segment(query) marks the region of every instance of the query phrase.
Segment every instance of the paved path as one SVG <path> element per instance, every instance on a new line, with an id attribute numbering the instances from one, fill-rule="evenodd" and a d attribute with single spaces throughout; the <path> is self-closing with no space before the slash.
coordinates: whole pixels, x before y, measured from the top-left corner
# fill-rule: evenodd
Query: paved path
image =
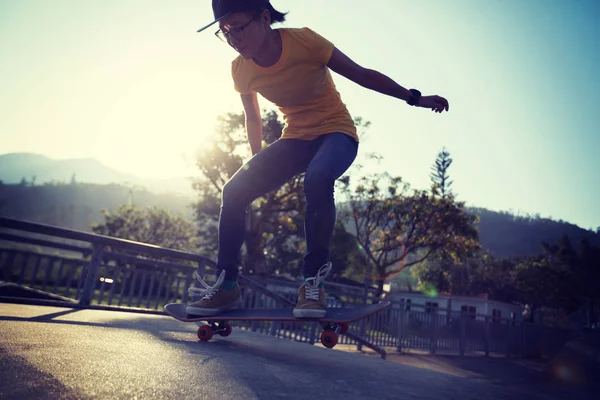
<path id="1" fill-rule="evenodd" d="M 236 329 L 230 337 L 213 339 L 210 343 L 198 342 L 195 336 L 196 325 L 182 323 L 165 316 L 0 303 L 0 398 L 7 399 L 228 399 L 386 399 L 488 399 L 581 399 L 586 398 L 549 386 L 543 392 L 538 384 L 529 387 L 507 386 L 483 379 L 461 376 L 321 347 L 278 339 Z"/>

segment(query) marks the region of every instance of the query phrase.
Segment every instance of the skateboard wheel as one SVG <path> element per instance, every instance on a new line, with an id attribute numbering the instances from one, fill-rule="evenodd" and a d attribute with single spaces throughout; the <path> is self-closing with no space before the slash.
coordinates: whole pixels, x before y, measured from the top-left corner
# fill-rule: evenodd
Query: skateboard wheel
<path id="1" fill-rule="evenodd" d="M 338 339 L 337 335 L 334 331 L 328 330 L 327 330 L 322 333 L 321 338 L 321 342 L 325 347 L 329 348 L 333 348 L 337 343 Z"/>
<path id="2" fill-rule="evenodd" d="M 203 341 L 208 341 L 212 338 L 213 334 L 213 331 L 211 327 L 207 325 L 203 325 L 205 326 L 202 326 L 198 329 L 197 334 L 198 338 Z"/>
<path id="3" fill-rule="evenodd" d="M 339 324 L 340 330 L 339 334 L 345 334 L 348 330 L 348 324 L 346 323 L 341 323 L 343 324 Z"/>
<path id="4" fill-rule="evenodd" d="M 232 332 L 232 328 L 230 324 L 228 323 L 226 323 L 221 331 L 218 332 L 220 336 L 226 337 L 230 335 Z"/>

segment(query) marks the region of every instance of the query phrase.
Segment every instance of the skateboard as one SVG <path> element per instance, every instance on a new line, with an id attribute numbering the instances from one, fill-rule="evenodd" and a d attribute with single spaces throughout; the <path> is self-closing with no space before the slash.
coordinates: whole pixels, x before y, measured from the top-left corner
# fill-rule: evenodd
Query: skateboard
<path id="1" fill-rule="evenodd" d="M 326 316 L 322 318 L 297 318 L 293 316 L 293 308 L 283 308 L 269 309 L 265 308 L 249 309 L 232 309 L 213 316 L 204 316 L 188 315 L 185 309 L 187 305 L 180 303 L 172 303 L 165 305 L 164 309 L 167 314 L 176 319 L 185 322 L 206 322 L 209 324 L 198 327 L 197 336 L 202 341 L 209 341 L 215 333 L 225 337 L 232 333 L 232 328 L 228 321 L 274 321 L 297 322 L 314 321 L 320 323 L 323 328 L 321 336 L 321 343 L 328 348 L 333 348 L 337 343 L 339 334 L 345 334 L 348 328 L 348 324 L 374 314 L 390 305 L 389 300 L 379 303 L 357 308 L 328 308 Z"/>

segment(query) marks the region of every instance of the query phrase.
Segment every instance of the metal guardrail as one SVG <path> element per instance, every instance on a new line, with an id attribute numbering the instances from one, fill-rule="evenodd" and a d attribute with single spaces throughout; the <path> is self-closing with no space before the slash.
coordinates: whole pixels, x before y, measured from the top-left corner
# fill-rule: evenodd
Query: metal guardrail
<path id="1" fill-rule="evenodd" d="M 193 272 L 198 270 L 204 275 L 211 275 L 216 265 L 211 259 L 198 255 L 116 238 L 8 218 L 0 217 L 0 280 L 31 288 L 55 297 L 28 301 L 40 304 L 63 304 L 69 307 L 156 313 L 163 314 L 162 308 L 168 303 L 188 301 L 188 288 L 194 283 Z M 246 307 L 262 308 L 271 307 L 293 307 L 297 296 L 282 288 L 281 292 L 267 289 L 259 282 L 250 277 L 239 275 Z M 311 322 L 286 323 L 282 322 L 247 322 L 241 321 L 234 324 L 242 328 L 298 341 L 314 343 L 318 335 L 317 323 Z M 386 351 L 360 334 L 373 318 L 369 317 L 361 322 L 362 329 L 351 331 L 340 338 L 342 343 L 350 343 L 371 348 L 385 358 Z M 349 297 L 339 286 L 331 284 L 334 294 L 329 300 L 330 306 L 343 306 L 362 305 L 368 296 L 351 297 L 361 291 L 354 288 L 350 292 L 351 301 L 340 303 L 339 297 Z M 21 302 L 25 301 L 16 297 L 4 297 L 4 301 Z"/>
<path id="2" fill-rule="evenodd" d="M 27 285 L 38 289 L 76 299 L 79 305 L 86 306 L 94 304 L 118 307 L 141 307 L 159 309 L 167 303 L 187 299 L 187 289 L 193 282 L 192 274 L 194 270 L 209 272 L 215 266 L 211 260 L 202 256 L 121 239 L 0 217 L 0 242 L 9 244 L 1 249 L 2 277 L 4 281 Z"/>

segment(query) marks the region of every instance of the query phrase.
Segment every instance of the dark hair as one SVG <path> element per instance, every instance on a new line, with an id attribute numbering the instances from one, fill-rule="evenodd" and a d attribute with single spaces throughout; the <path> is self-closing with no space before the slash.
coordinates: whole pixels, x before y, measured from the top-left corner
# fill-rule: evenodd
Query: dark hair
<path id="1" fill-rule="evenodd" d="M 287 13 L 283 13 L 277 10 L 271 5 L 270 0 L 266 5 L 266 9 L 269 11 L 271 19 L 271 23 L 282 23 L 285 21 Z"/>

